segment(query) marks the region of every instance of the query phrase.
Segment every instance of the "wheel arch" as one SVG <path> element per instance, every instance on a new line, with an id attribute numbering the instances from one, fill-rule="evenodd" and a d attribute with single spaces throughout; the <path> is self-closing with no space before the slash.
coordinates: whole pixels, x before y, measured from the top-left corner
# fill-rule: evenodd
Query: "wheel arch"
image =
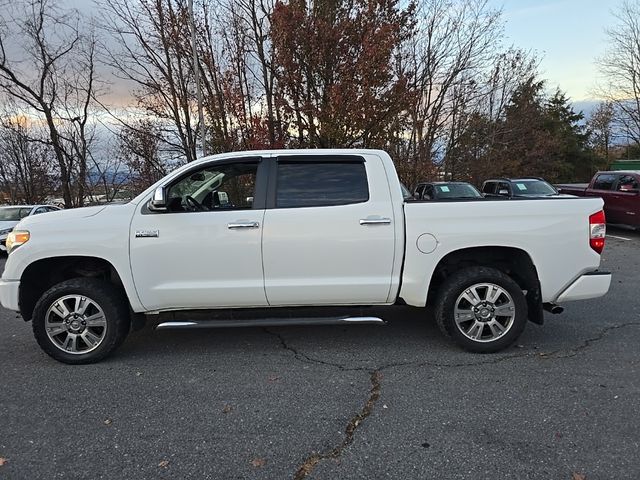
<path id="1" fill-rule="evenodd" d="M 94 256 L 75 255 L 71 256 L 57 256 L 38 259 L 27 266 L 23 271 L 20 279 L 19 300 L 20 312 L 25 321 L 31 320 L 35 305 L 44 292 L 56 284 L 69 279 L 85 277 L 102 279 L 114 285 L 124 293 L 129 300 L 129 296 L 121 275 L 112 263 L 104 258 Z M 129 301 L 129 308 L 132 308 Z"/>
<path id="2" fill-rule="evenodd" d="M 427 305 L 434 304 L 440 287 L 447 276 L 459 269 L 474 266 L 493 267 L 508 275 L 515 280 L 521 288 L 527 292 L 526 296 L 529 320 L 538 324 L 543 324 L 543 312 L 541 290 L 538 272 L 532 259 L 526 251 L 515 247 L 497 246 L 481 246 L 461 249 L 450 252 L 441 259 L 436 266 L 430 282 L 427 297 Z"/>

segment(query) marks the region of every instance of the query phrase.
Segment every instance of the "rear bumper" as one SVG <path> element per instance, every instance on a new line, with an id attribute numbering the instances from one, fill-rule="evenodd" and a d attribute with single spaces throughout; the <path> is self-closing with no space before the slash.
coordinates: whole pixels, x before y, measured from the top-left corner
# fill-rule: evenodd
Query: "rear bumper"
<path id="1" fill-rule="evenodd" d="M 19 311 L 19 290 L 20 282 L 19 280 L 11 281 L 4 280 L 0 280 L 0 302 L 4 308 L 15 311 Z"/>
<path id="2" fill-rule="evenodd" d="M 558 303 L 577 300 L 581 300 L 600 297 L 606 294 L 609 289 L 611 281 L 611 273 L 607 272 L 601 272 L 598 271 L 585 274 L 579 277 L 560 294 L 557 299 Z"/>

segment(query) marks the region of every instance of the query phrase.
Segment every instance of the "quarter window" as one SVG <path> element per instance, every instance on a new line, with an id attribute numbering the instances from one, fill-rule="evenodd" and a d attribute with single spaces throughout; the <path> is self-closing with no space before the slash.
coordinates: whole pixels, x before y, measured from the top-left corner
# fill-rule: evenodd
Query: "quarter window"
<path id="1" fill-rule="evenodd" d="M 592 189 L 601 190 L 611 190 L 616 179 L 616 176 L 611 174 L 602 174 L 597 176 Z"/>
<path id="2" fill-rule="evenodd" d="M 364 162 L 313 162 L 309 161 L 297 162 L 289 162 L 285 161 L 279 161 L 278 167 L 276 197 L 276 207 L 283 208 L 325 206 L 334 206 L 366 202 L 369 198 L 368 184 Z"/>
<path id="3" fill-rule="evenodd" d="M 496 182 L 486 182 L 483 187 L 483 193 L 490 194 L 495 194 L 496 192 L 496 188 L 495 188 L 497 184 Z"/>
<path id="4" fill-rule="evenodd" d="M 623 192 L 633 190 L 638 190 L 639 184 L 636 178 L 630 175 L 623 175 L 619 180 L 617 186 L 617 190 Z"/>

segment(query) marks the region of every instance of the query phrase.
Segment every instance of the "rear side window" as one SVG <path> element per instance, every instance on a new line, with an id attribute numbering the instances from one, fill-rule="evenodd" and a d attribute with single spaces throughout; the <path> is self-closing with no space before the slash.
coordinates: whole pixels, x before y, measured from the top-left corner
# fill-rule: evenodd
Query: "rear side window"
<path id="1" fill-rule="evenodd" d="M 280 161 L 278 167 L 276 194 L 276 207 L 283 208 L 325 206 L 334 206 L 366 202 L 369 198 L 368 184 L 364 162 L 294 162 Z"/>
<path id="2" fill-rule="evenodd" d="M 497 193 L 496 192 L 495 186 L 498 185 L 494 182 L 486 182 L 483 187 L 483 193 L 493 194 Z"/>
<path id="3" fill-rule="evenodd" d="M 616 176 L 611 174 L 602 174 L 597 176 L 592 189 L 603 190 L 611 190 L 616 180 Z"/>
<path id="4" fill-rule="evenodd" d="M 617 186 L 617 190 L 622 192 L 627 191 L 634 190 L 638 190 L 639 184 L 637 180 L 634 176 L 628 175 L 624 175 L 619 179 Z"/>

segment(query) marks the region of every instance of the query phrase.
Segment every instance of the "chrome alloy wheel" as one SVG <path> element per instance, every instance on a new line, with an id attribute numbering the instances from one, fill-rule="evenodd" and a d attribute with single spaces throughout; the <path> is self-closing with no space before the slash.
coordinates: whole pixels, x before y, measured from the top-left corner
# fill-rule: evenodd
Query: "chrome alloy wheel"
<path id="1" fill-rule="evenodd" d="M 514 302 L 511 296 L 504 288 L 492 283 L 478 283 L 467 288 L 458 297 L 455 303 L 454 313 L 455 323 L 460 332 L 471 340 L 479 342 L 491 342 L 501 337 L 509 331 L 514 323 L 516 311 Z"/>
<path id="2" fill-rule="evenodd" d="M 101 307 L 94 301 L 86 296 L 78 295 L 66 295 L 55 301 L 46 312 L 45 323 L 45 329 L 48 337 L 55 346 L 66 353 L 75 354 L 84 354 L 95 350 L 104 340 L 107 329 L 107 323 L 105 315 Z"/>

